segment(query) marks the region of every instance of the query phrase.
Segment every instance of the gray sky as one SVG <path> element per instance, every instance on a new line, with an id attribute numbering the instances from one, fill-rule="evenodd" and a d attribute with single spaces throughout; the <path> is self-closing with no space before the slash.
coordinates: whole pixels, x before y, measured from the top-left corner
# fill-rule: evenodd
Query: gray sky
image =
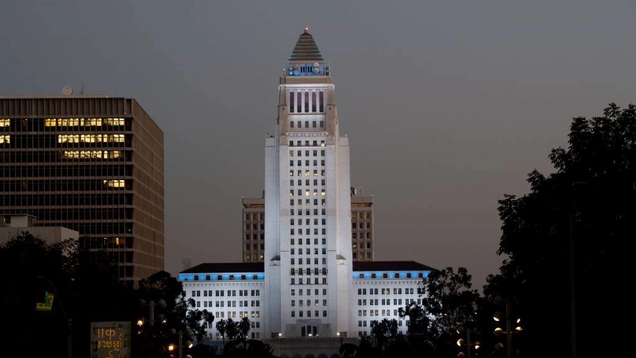
<path id="1" fill-rule="evenodd" d="M 636 0 L 555 0 L 318 1 L 133 0 L 128 1 L 50 0 L 5 0 L 0 2 L 0 94 L 59 94 L 65 84 L 87 93 L 136 98 L 162 128 L 165 136 L 166 269 L 175 275 L 182 269 L 181 258 L 190 258 L 192 263 L 241 261 L 241 197 L 260 196 L 263 186 L 264 142 L 266 134 L 273 131 L 277 113 L 277 86 L 284 64 L 305 24 L 332 67 L 342 133 L 350 135 L 352 185 L 363 187 L 363 195 L 374 195 L 376 215 L 376 260 L 413 260 L 438 268 L 465 266 L 480 289 L 489 273 L 497 273 L 503 258 L 496 255 L 501 234 L 496 202 L 506 194 L 527 193 L 526 175 L 535 168 L 544 173 L 553 171 L 547 157 L 551 148 L 566 145 L 569 122 L 575 116 L 597 116 L 611 100 L 622 107 L 636 101 Z"/>

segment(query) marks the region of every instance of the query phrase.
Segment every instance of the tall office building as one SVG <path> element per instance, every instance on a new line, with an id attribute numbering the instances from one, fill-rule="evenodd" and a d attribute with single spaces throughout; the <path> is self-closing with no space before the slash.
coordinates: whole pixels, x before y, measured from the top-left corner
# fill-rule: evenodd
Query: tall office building
<path id="1" fill-rule="evenodd" d="M 37 218 L 38 226 L 62 226 L 80 232 L 80 246 L 94 250 L 104 250 L 118 265 L 120 278 L 132 287 L 138 281 L 164 268 L 164 183 L 163 132 L 135 99 L 110 97 L 104 96 L 73 95 L 69 88 L 65 86 L 65 94 L 58 96 L 34 96 L 0 97 L 0 214 L 28 214 Z"/>
<path id="2" fill-rule="evenodd" d="M 360 190 L 352 187 L 351 192 L 352 246 L 353 254 L 352 259 L 360 261 L 369 261 L 373 260 L 374 238 L 374 221 L 373 196 L 362 196 Z M 242 224 L 242 250 L 244 262 L 261 262 L 264 258 L 265 234 L 265 202 L 264 198 L 242 198 Z"/>
<path id="3" fill-rule="evenodd" d="M 278 113 L 274 134 L 265 139 L 265 183 L 264 198 L 243 199 L 243 262 L 225 263 L 202 263 L 178 273 L 187 297 L 195 301 L 196 308 L 211 311 L 218 320 L 249 318 L 252 324 L 251 338 L 262 339 L 272 346 L 275 355 L 287 358 L 306 355 L 337 357 L 342 342 L 354 342 L 360 337 L 370 334 L 372 321 L 386 319 L 397 319 L 399 333 L 406 333 L 406 322 L 399 317 L 398 309 L 412 302 L 421 303 L 423 293 L 418 285 L 434 269 L 414 261 L 373 261 L 372 231 L 373 224 L 372 197 L 365 197 L 350 187 L 348 137 L 340 135 L 335 100 L 334 84 L 329 69 L 311 36 L 306 29 L 299 38 L 279 82 Z M 209 337 L 220 344 L 223 338 L 213 324 L 208 329 Z M 363 249 L 354 251 L 354 245 L 363 245 Z M 248 263 L 246 252 L 251 255 Z"/>
<path id="4" fill-rule="evenodd" d="M 349 138 L 340 135 L 335 95 L 335 87 L 330 72 L 312 36 L 306 30 L 300 36 L 287 63 L 285 72 L 279 82 L 278 118 L 273 136 L 266 139 L 265 152 L 265 245 L 264 266 L 268 319 L 264 322 L 266 331 L 282 331 L 290 324 L 298 326 L 301 334 L 306 330 L 313 333 L 349 331 L 354 309 L 350 300 L 352 293 L 351 204 L 350 189 Z M 301 290 L 311 294 L 303 298 L 319 304 L 302 310 L 287 304 L 298 297 Z"/>

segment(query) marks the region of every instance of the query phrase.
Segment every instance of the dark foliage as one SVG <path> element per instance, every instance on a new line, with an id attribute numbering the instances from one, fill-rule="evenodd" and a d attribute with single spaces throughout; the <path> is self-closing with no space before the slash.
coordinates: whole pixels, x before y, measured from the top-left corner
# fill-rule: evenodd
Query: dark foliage
<path id="1" fill-rule="evenodd" d="M 567 356 L 570 349 L 571 328 L 570 311 L 570 278 L 574 277 L 576 317 L 576 340 L 578 357 L 606 356 L 626 350 L 627 346 L 619 342 L 625 331 L 618 328 L 625 323 L 629 284 L 627 278 L 628 246 L 636 232 L 636 106 L 630 105 L 624 110 L 611 103 L 602 116 L 590 119 L 574 118 L 570 128 L 569 147 L 553 149 L 549 157 L 556 170 L 547 177 L 535 170 L 529 173 L 530 193 L 520 197 L 507 195 L 500 202 L 499 211 L 503 232 L 498 253 L 507 257 L 499 275 L 493 278 L 485 290 L 490 294 L 499 294 L 512 303 L 514 311 L 523 316 L 525 323 L 524 340 L 533 344 L 524 346 L 524 355 Z M 570 252 L 574 258 L 574 265 L 570 266 Z"/>

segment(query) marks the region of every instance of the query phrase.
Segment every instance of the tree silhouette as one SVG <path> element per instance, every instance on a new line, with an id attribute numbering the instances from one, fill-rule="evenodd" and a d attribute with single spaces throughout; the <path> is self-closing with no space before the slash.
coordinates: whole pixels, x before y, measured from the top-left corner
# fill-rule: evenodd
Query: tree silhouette
<path id="1" fill-rule="evenodd" d="M 630 251 L 624 246 L 634 238 L 636 215 L 636 107 L 630 104 L 625 110 L 611 102 L 601 116 L 588 119 L 580 117 L 571 120 L 568 148 L 554 148 L 548 157 L 557 171 L 547 176 L 535 170 L 529 173 L 530 193 L 522 196 L 506 195 L 499 203 L 499 214 L 502 221 L 502 234 L 498 253 L 506 258 L 499 274 L 491 280 L 491 294 L 503 291 L 501 295 L 513 299 L 526 324 L 524 331 L 525 340 L 535 343 L 524 347 L 524 355 L 567 355 L 574 341 L 579 357 L 624 355 L 628 345 L 609 343 L 620 341 L 627 333 L 619 328 L 623 322 L 622 308 L 627 308 L 630 295 L 626 286 Z M 611 312 L 597 314 L 598 310 L 605 311 L 604 307 L 612 307 Z M 575 316 L 569 313 L 574 308 Z"/>

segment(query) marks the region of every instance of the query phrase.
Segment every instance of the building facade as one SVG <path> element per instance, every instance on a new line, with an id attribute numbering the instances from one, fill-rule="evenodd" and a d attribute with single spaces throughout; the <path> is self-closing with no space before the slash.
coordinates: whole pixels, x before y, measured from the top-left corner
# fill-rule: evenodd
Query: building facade
<path id="1" fill-rule="evenodd" d="M 365 261 L 373 261 L 374 220 L 373 196 L 362 196 L 358 189 L 352 188 L 351 193 L 352 247 L 354 260 Z M 243 198 L 242 201 L 242 225 L 242 235 L 243 241 L 242 250 L 244 262 L 262 262 L 264 258 L 265 234 L 265 198 Z"/>
<path id="2" fill-rule="evenodd" d="M 359 189 L 352 189 L 350 185 L 348 136 L 340 135 L 333 78 L 311 34 L 305 29 L 299 38 L 279 82 L 278 113 L 274 134 L 265 139 L 265 188 L 263 198 L 243 198 L 242 222 L 243 226 L 243 262 L 229 263 L 204 263 L 182 271 L 179 275 L 187 297 L 195 300 L 197 309 L 207 309 L 218 319 L 249 319 L 252 325 L 251 338 L 264 340 L 274 348 L 274 354 L 284 357 L 304 356 L 309 353 L 319 357 L 338 357 L 338 349 L 345 340 L 355 342 L 359 337 L 371 334 L 371 322 L 386 319 L 397 319 L 400 333 L 406 333 L 408 322 L 398 316 L 398 310 L 413 302 L 420 303 L 423 296 L 420 284 L 433 268 L 413 261 L 373 261 L 373 197 L 361 195 Z M 223 339 L 215 327 L 209 327 L 209 338 L 219 341 Z"/>
<path id="3" fill-rule="evenodd" d="M 118 265 L 120 278 L 130 285 L 164 268 L 164 187 L 163 132 L 135 99 L 100 96 L 74 95 L 69 92 L 60 96 L 34 96 L 0 97 L 0 206 L 3 214 L 29 214 L 37 218 L 39 226 L 61 226 L 80 232 L 80 246 L 95 250 L 105 250 Z"/>

